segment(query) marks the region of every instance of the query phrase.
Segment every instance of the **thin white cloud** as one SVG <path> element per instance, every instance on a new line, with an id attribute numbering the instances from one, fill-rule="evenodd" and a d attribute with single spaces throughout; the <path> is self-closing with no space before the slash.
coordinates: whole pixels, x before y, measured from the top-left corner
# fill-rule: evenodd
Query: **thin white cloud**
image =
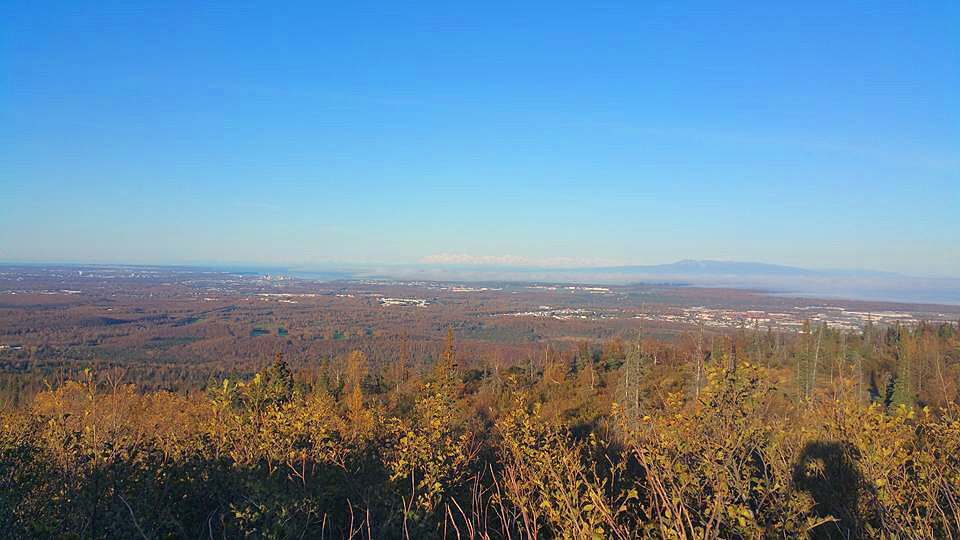
<path id="1" fill-rule="evenodd" d="M 612 261 L 601 259 L 584 259 L 569 257 L 534 258 L 521 256 L 507 255 L 477 255 L 444 253 L 426 256 L 420 259 L 421 264 L 495 266 L 524 266 L 547 267 L 580 267 L 603 266 L 617 264 Z"/>
<path id="2" fill-rule="evenodd" d="M 430 255 L 422 258 L 420 262 L 426 264 L 455 264 L 478 265 L 530 265 L 534 264 L 530 258 L 518 256 L 506 255 L 483 255 L 449 254 L 445 253 L 441 254 Z"/>

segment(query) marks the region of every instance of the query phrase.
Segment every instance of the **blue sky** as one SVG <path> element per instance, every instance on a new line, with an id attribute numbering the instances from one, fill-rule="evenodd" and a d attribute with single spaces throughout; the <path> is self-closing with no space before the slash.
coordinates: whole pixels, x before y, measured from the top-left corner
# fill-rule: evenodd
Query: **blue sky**
<path id="1" fill-rule="evenodd" d="M 870 268 L 919 274 L 960 276 L 960 8 L 957 2 L 395 2 L 8 2 L 0 9 L 0 260 L 156 263 L 262 263 L 312 265 L 333 262 L 402 263 L 438 261 L 550 264 L 662 263 L 684 258 L 753 260 L 810 267 Z"/>

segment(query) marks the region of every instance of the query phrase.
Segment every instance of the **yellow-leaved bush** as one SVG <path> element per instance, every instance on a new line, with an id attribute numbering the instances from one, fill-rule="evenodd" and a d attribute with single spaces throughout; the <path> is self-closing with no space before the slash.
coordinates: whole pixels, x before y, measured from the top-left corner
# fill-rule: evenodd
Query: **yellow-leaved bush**
<path id="1" fill-rule="evenodd" d="M 960 408 L 955 403 L 938 410 L 865 404 L 847 398 L 792 400 L 765 366 L 726 359 L 705 364 L 697 385 L 647 392 L 658 399 L 628 407 L 603 395 L 609 373 L 599 367 L 593 379 L 554 376 L 547 385 L 531 377 L 505 377 L 470 394 L 463 390 L 450 365 L 407 395 L 386 397 L 358 368 L 348 391 L 338 399 L 324 388 L 299 386 L 281 361 L 252 377 L 211 382 L 204 396 L 137 391 L 135 387 L 98 380 L 92 372 L 39 394 L 29 409 L 4 411 L 0 417 L 0 520 L 6 538 L 568 538 L 960 538 Z M 590 407 L 571 411 L 571 395 L 592 395 Z M 584 416 L 582 411 L 609 410 L 600 417 Z"/>

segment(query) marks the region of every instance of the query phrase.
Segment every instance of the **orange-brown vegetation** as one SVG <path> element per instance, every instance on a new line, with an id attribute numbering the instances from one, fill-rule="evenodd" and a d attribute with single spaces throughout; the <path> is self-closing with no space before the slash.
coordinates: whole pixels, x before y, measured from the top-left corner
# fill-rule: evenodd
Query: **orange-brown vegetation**
<path id="1" fill-rule="evenodd" d="M 280 354 L 252 377 L 212 380 L 202 395 L 139 390 L 108 373 L 92 373 L 48 388 L 23 407 L 7 409 L 0 420 L 0 523 L 6 536 L 16 538 L 780 538 L 960 538 L 960 338 L 953 324 L 845 333 L 815 327 L 789 339 L 758 331 L 705 341 L 695 334 L 672 346 L 617 340 L 565 350 L 545 349 L 521 364 L 461 365 L 455 336 L 450 332 L 433 367 L 418 374 L 406 369 L 374 369 L 364 352 L 354 352 L 310 372 L 292 371 Z"/>

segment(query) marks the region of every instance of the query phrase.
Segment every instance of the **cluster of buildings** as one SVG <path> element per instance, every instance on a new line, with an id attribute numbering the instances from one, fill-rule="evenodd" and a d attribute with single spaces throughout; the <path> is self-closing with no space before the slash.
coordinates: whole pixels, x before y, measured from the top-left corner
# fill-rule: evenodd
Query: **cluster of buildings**
<path id="1" fill-rule="evenodd" d="M 384 306 L 401 306 L 424 307 L 427 305 L 427 300 L 414 298 L 388 298 L 384 297 L 379 299 L 380 304 Z"/>
<path id="2" fill-rule="evenodd" d="M 606 294 L 612 291 L 607 287 L 584 286 L 536 285 L 532 285 L 527 288 L 533 289 L 554 291 L 584 292 L 598 294 Z"/>
<path id="3" fill-rule="evenodd" d="M 685 308 L 678 314 L 652 315 L 647 318 L 699 324 L 710 327 L 721 327 L 726 328 L 749 327 L 770 328 L 784 330 L 802 330 L 807 321 L 813 325 L 824 324 L 831 328 L 860 331 L 868 324 L 885 325 L 899 324 L 908 325 L 916 324 L 920 320 L 913 314 L 905 312 L 884 311 L 872 312 L 854 311 L 834 306 L 807 306 L 797 307 L 791 312 L 769 312 L 761 310 L 747 310 L 715 309 L 700 307 Z"/>
<path id="4" fill-rule="evenodd" d="M 505 315 L 520 317 L 536 317 L 551 318 L 559 320 L 582 319 L 594 319 L 609 318 L 607 315 L 591 310 L 580 308 L 552 308 L 549 306 L 539 306 L 538 310 L 509 313 Z"/>
<path id="5" fill-rule="evenodd" d="M 442 287 L 439 289 L 451 292 L 478 292 L 497 291 L 501 291 L 504 289 L 500 288 L 477 287 L 457 286 L 453 286 L 449 287 Z"/>
<path id="6" fill-rule="evenodd" d="M 859 331 L 869 324 L 884 326 L 897 324 L 906 325 L 917 324 L 921 319 L 917 314 L 891 311 L 868 312 L 848 310 L 840 307 L 828 306 L 796 307 L 788 311 L 722 309 L 699 306 L 637 315 L 635 311 L 605 309 L 601 310 L 578 308 L 552 308 L 548 306 L 539 306 L 536 310 L 522 311 L 503 314 L 510 316 L 551 318 L 559 320 L 582 319 L 605 319 L 628 318 L 696 325 L 717 329 L 752 328 L 802 332 L 806 323 L 816 326 L 823 324 L 831 328 L 842 330 Z M 932 314 L 930 320 L 950 320 L 946 314 Z"/>

